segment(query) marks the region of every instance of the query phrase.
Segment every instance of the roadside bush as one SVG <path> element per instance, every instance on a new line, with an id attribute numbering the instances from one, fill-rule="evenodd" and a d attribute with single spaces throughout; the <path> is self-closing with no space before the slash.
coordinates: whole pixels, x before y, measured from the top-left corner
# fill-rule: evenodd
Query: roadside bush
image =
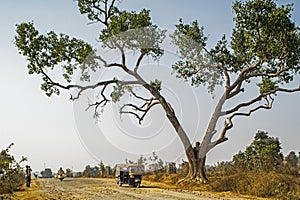
<path id="1" fill-rule="evenodd" d="M 273 172 L 255 172 L 257 173 L 251 172 L 246 172 L 244 173 L 239 173 L 229 176 L 221 177 L 210 183 L 212 190 L 220 192 L 227 191 L 231 191 L 242 194 L 252 195 L 260 197 L 273 197 L 281 199 L 300 199 L 298 196 L 300 191 L 299 188 L 299 179 L 293 176 L 281 174 Z"/>
<path id="2" fill-rule="evenodd" d="M 13 145 L 13 143 L 9 145 L 9 147 L 1 151 L 0 156 L 0 194 L 4 194 L 11 193 L 15 191 L 20 190 L 23 185 L 25 182 L 25 176 L 24 172 L 20 166 L 20 163 L 26 160 L 26 158 L 22 158 L 21 162 L 17 162 L 14 157 L 14 156 L 10 155 L 9 152 L 10 149 Z"/>
<path id="3" fill-rule="evenodd" d="M 159 173 L 155 174 L 151 174 L 145 175 L 143 176 L 143 180 L 154 182 L 159 182 L 164 183 L 170 185 L 175 185 L 178 181 L 179 180 L 183 178 L 183 177 L 179 176 L 181 175 L 175 174 L 170 174 Z"/>

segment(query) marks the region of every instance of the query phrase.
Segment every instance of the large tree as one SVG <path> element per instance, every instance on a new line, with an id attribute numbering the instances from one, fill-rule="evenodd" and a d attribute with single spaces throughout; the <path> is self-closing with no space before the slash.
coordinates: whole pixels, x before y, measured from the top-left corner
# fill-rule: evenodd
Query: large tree
<path id="1" fill-rule="evenodd" d="M 22 55 L 27 56 L 29 74 L 37 74 L 41 76 L 43 81 L 41 88 L 49 96 L 60 93 L 60 90 L 72 90 L 71 100 L 79 99 L 82 93 L 88 90 L 98 90 L 100 95 L 88 106 L 95 108 L 95 116 L 111 100 L 115 102 L 119 101 L 122 95 L 127 92 L 138 100 L 122 106 L 120 113 L 134 115 L 140 123 L 154 106 L 160 106 L 182 142 L 189 162 L 189 171 L 187 179 L 207 181 L 204 169 L 206 155 L 214 147 L 228 140 L 226 136 L 227 131 L 233 127 L 233 119 L 239 116 L 250 116 L 253 112 L 263 109 L 271 109 L 277 93 L 282 92 L 289 93 L 299 91 L 300 87 L 287 89 L 289 84 L 299 72 L 300 46 L 300 39 L 298 29 L 291 19 L 292 5 L 278 7 L 272 0 L 256 0 L 244 2 L 237 1 L 233 5 L 233 9 L 236 15 L 234 19 L 235 23 L 230 43 L 225 36 L 210 51 L 206 46 L 207 38 L 204 34 L 204 28 L 199 26 L 196 20 L 191 24 L 185 24 L 180 20 L 172 37 L 173 44 L 177 45 L 180 58 L 178 62 L 174 63 L 173 68 L 179 78 L 183 78 L 190 81 L 194 86 L 205 85 L 211 93 L 217 85 L 223 87 L 223 92 L 213 112 L 202 140 L 193 147 L 189 138 L 170 103 L 162 93 L 162 81 L 158 80 L 147 81 L 140 75 L 141 62 L 148 56 L 158 60 L 164 52 L 160 45 L 165 37 L 165 32 L 152 23 L 149 10 L 143 10 L 139 12 L 121 10 L 115 6 L 116 0 L 77 0 L 78 6 L 81 13 L 86 14 L 91 23 L 100 23 L 102 28 L 99 38 L 103 48 L 114 50 L 119 54 L 119 59 L 107 60 L 104 55 L 98 55 L 91 45 L 81 40 L 51 31 L 45 35 L 39 33 L 32 22 L 17 25 L 16 45 Z M 89 83 L 91 72 L 97 73 L 101 68 L 110 69 L 119 69 L 130 78 L 123 80 L 118 77 L 98 81 L 97 83 Z M 236 104 L 230 103 L 234 107 L 230 108 L 223 105 L 242 94 L 248 99 L 240 101 Z M 258 88 L 256 96 L 244 95 L 252 84 Z M 76 70 L 80 70 L 82 84 L 74 83 L 73 75 Z M 126 50 L 131 50 L 135 52 L 135 63 L 129 62 Z M 52 71 L 61 72 L 65 81 L 55 80 Z M 225 118 L 224 127 L 217 131 L 217 123 Z M 137 93 L 136 86 L 143 89 L 147 92 Z M 219 139 L 213 141 L 213 136 L 219 133 Z M 144 103 L 137 105 L 137 101 Z"/>

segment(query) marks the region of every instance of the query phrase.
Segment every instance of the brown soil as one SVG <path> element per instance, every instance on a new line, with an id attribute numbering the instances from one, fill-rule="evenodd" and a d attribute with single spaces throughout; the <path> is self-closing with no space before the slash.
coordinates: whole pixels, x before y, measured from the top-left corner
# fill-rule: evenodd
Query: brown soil
<path id="1" fill-rule="evenodd" d="M 160 183 L 156 183 L 145 181 L 142 182 L 141 188 L 134 188 L 126 186 L 119 187 L 113 179 L 89 178 L 67 178 L 61 182 L 57 179 L 33 179 L 31 188 L 25 188 L 24 191 L 17 192 L 10 198 L 16 200 L 95 200 L 99 199 L 112 200 L 118 199 L 119 200 L 168 200 L 193 200 L 216 199 L 232 200 L 243 199 L 254 199 L 249 197 L 241 197 L 234 195 L 231 193 L 217 193 L 215 194 L 207 192 L 184 190 L 180 189 Z"/>

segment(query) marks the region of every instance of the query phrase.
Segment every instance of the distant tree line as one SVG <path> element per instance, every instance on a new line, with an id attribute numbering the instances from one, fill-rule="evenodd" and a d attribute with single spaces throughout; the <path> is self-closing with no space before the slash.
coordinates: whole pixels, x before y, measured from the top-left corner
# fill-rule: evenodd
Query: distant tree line
<path id="1" fill-rule="evenodd" d="M 300 199 L 299 194 L 300 190 L 299 186 L 300 164 L 300 151 L 297 155 L 294 151 L 290 151 L 285 157 L 281 151 L 282 148 L 279 139 L 269 136 L 267 132 L 262 131 L 258 131 L 255 136 L 252 142 L 244 151 L 240 151 L 235 155 L 233 157 L 231 161 L 224 162 L 220 162 L 213 166 L 207 166 L 206 169 L 210 175 L 219 177 L 218 180 L 212 181 L 210 185 L 214 191 L 231 191 L 244 194 L 248 194 L 263 197 L 274 197 L 280 199 Z"/>
<path id="2" fill-rule="evenodd" d="M 234 155 L 231 161 L 224 162 L 220 162 L 213 166 L 206 166 L 207 171 L 224 171 L 228 170 L 241 171 L 249 171 L 253 172 L 258 171 L 274 171 L 294 175 L 298 175 L 298 170 L 300 166 L 300 150 L 298 156 L 294 151 L 290 151 L 285 157 L 281 151 L 282 148 L 280 143 L 279 138 L 270 137 L 267 132 L 262 131 L 258 131 L 255 136 L 254 139 L 250 145 L 246 147 L 245 151 L 240 151 Z"/>

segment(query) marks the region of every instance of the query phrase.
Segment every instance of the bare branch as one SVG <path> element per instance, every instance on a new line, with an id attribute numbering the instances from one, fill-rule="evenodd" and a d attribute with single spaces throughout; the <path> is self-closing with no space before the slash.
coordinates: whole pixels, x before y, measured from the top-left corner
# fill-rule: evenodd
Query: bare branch
<path id="1" fill-rule="evenodd" d="M 102 62 L 104 67 L 109 68 L 114 67 L 118 67 L 122 69 L 127 72 L 128 71 L 130 70 L 126 68 L 124 64 L 125 63 L 125 55 L 123 51 L 123 55 L 122 58 L 124 55 L 124 58 L 121 59 L 123 59 L 123 63 L 122 64 L 118 63 L 112 63 L 108 64 L 106 60 L 100 56 L 99 56 L 94 57 Z"/>
<path id="2" fill-rule="evenodd" d="M 260 101 L 265 95 L 259 95 L 259 96 L 247 102 L 243 103 L 242 103 L 231 109 L 223 112 L 223 113 L 228 114 L 234 113 L 235 112 L 244 107 L 247 107 L 255 103 Z"/>
<path id="3" fill-rule="evenodd" d="M 278 88 L 277 91 L 280 92 L 291 93 L 300 91 L 300 86 L 292 89 L 290 89 Z"/>
<path id="4" fill-rule="evenodd" d="M 154 101 L 156 102 L 148 103 L 146 108 L 144 110 L 144 104 L 143 106 L 139 106 L 132 104 L 126 104 L 121 107 L 120 112 L 122 114 L 131 114 L 135 116 L 139 121 L 139 123 L 140 125 L 144 118 L 151 109 L 153 107 L 156 105 L 160 104 L 160 102 L 158 101 Z M 125 110 L 125 108 L 128 108 L 132 110 L 132 111 Z M 142 114 L 139 114 L 140 113 Z"/>
<path id="5" fill-rule="evenodd" d="M 208 151 L 209 150 L 213 148 L 219 144 L 220 144 L 228 140 L 228 139 L 226 136 L 226 132 L 232 128 L 233 127 L 233 123 L 232 121 L 234 117 L 239 116 L 249 116 L 254 112 L 261 109 L 271 109 L 273 104 L 274 100 L 271 96 L 270 94 L 268 97 L 264 97 L 266 103 L 263 107 L 262 105 L 257 107 L 253 109 L 248 112 L 242 113 L 243 112 L 233 114 L 229 117 L 227 119 L 224 124 L 224 126 L 221 133 L 220 134 L 220 138 L 215 141 L 210 143 L 208 147 Z M 268 98 L 269 96 L 270 100 Z"/>
<path id="6" fill-rule="evenodd" d="M 101 61 L 103 64 L 105 68 L 107 65 L 108 65 L 106 60 L 100 56 L 95 56 L 95 59 L 97 59 Z"/>
<path id="7" fill-rule="evenodd" d="M 272 99 L 271 103 L 267 103 L 266 105 L 262 105 L 250 110 L 249 112 L 245 113 L 241 112 L 239 113 L 235 113 L 232 115 L 231 115 L 229 119 L 232 120 L 234 117 L 239 116 L 249 116 L 256 111 L 260 110 L 261 109 L 266 109 L 268 110 L 272 108 L 272 105 L 274 100 Z M 267 102 L 269 101 L 267 100 L 266 100 Z"/>
<path id="8" fill-rule="evenodd" d="M 143 104 L 139 106 L 131 103 L 125 104 L 120 108 L 120 114 L 131 114 L 138 118 L 140 125 L 144 118 L 151 109 L 153 107 L 156 105 L 160 104 L 159 100 L 156 98 L 149 98 L 149 99 L 142 97 L 138 95 L 132 90 L 130 90 L 131 93 L 135 98 L 144 102 Z"/>
<path id="9" fill-rule="evenodd" d="M 208 148 L 209 150 L 213 148 L 217 145 L 222 143 L 228 140 L 228 138 L 226 138 L 226 132 L 232 128 L 233 126 L 233 121 L 232 123 L 233 118 L 237 117 L 238 116 L 249 116 L 253 113 L 259 110 L 264 109 L 268 110 L 272 109 L 274 99 L 271 94 L 275 94 L 277 92 L 282 92 L 291 93 L 300 91 L 300 86 L 295 88 L 291 89 L 278 88 L 266 94 L 263 94 L 254 99 L 250 100 L 249 102 L 240 104 L 234 108 L 224 113 L 228 114 L 233 113 L 230 117 L 227 118 L 224 124 L 224 126 L 220 134 L 220 138 L 215 141 L 210 143 L 209 147 Z M 262 99 L 266 100 L 265 101 L 265 105 L 261 105 L 256 107 L 252 109 L 247 112 L 237 112 L 240 108 L 249 106 L 256 102 L 260 101 Z"/>
<path id="10" fill-rule="evenodd" d="M 86 107 L 86 111 L 87 110 L 91 107 L 95 106 L 95 113 L 97 113 L 98 107 L 101 106 L 102 108 L 106 106 L 106 105 L 109 101 L 106 97 L 104 93 L 108 85 L 104 85 L 104 86 L 101 91 L 101 95 L 102 99 L 100 102 L 96 102 L 93 104 L 89 104 L 87 109 Z"/>
<path id="11" fill-rule="evenodd" d="M 79 89 L 79 91 L 76 96 L 71 98 L 71 100 L 75 100 L 79 98 L 79 97 L 82 93 L 83 92 L 89 89 L 94 89 L 101 86 L 104 86 L 105 89 L 107 86 L 108 85 L 118 83 L 118 80 L 117 80 L 113 79 L 115 80 L 102 81 L 97 83 L 93 85 L 83 86 L 77 85 L 73 85 L 63 86 L 66 87 L 62 89 L 68 89 L 75 88 Z M 52 85 L 54 85 L 60 87 L 61 87 L 61 85 L 56 83 Z"/>
<path id="12" fill-rule="evenodd" d="M 139 120 L 139 124 L 141 124 L 141 117 L 136 113 L 132 111 L 120 111 L 121 114 L 129 114 L 133 115 Z"/>
<path id="13" fill-rule="evenodd" d="M 115 0 L 112 0 L 112 2 L 110 6 L 109 7 L 107 14 L 106 22 L 107 24 L 108 19 L 111 17 L 113 6 L 114 8 Z"/>
<path id="14" fill-rule="evenodd" d="M 300 91 L 300 86 L 292 89 L 278 88 L 271 91 L 267 93 L 261 94 L 255 98 L 247 102 L 243 103 L 242 103 L 231 109 L 226 111 L 221 112 L 225 114 L 230 114 L 235 112 L 244 107 L 247 107 L 254 104 L 254 103 L 258 102 L 264 98 L 265 100 L 268 96 L 271 97 L 270 95 L 277 93 L 275 92 L 280 92 L 291 93 Z"/>
<path id="15" fill-rule="evenodd" d="M 148 102 L 152 103 L 153 100 L 159 100 L 156 98 L 152 98 L 148 99 L 137 95 L 132 89 L 131 91 L 130 91 L 133 96 L 138 99 L 141 100 L 145 101 L 147 103 Z"/>
<path id="16" fill-rule="evenodd" d="M 112 10 L 116 1 L 117 0 L 112 0 L 112 1 L 109 6 L 109 1 L 107 1 L 109 0 L 98 3 L 100 2 L 94 1 L 92 4 L 92 6 L 95 10 L 93 14 L 94 14 L 96 21 L 97 21 L 105 25 L 106 26 L 108 26 L 108 21 L 111 16 L 112 12 Z M 104 19 L 101 19 L 99 15 L 98 17 L 97 14 L 104 15 Z M 104 8 L 99 4 L 103 3 L 104 4 Z M 98 10 L 98 14 L 97 12 Z"/>

